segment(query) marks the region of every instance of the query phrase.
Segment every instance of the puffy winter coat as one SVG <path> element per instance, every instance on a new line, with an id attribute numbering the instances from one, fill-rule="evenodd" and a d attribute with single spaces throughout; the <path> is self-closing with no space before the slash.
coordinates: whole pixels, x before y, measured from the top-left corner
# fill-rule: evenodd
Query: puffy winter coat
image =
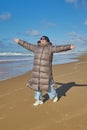
<path id="1" fill-rule="evenodd" d="M 51 67 L 52 58 L 52 54 L 54 53 L 58 53 L 58 52 L 70 50 L 70 46 L 72 45 L 68 44 L 70 45 L 53 46 L 48 43 L 47 44 L 43 46 L 39 45 L 34 45 L 30 43 L 20 40 L 19 40 L 18 44 L 31 51 L 34 52 L 34 57 L 33 68 L 32 72 L 31 77 L 27 84 L 29 87 L 35 90 L 48 90 L 50 86 L 50 82 L 52 75 L 51 76 L 52 70 L 52 65 Z"/>

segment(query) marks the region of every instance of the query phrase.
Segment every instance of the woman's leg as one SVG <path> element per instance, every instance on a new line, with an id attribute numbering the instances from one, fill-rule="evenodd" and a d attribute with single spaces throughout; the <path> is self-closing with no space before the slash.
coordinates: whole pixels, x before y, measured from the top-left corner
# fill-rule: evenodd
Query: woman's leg
<path id="1" fill-rule="evenodd" d="M 49 98 L 52 99 L 57 95 L 56 91 L 53 85 L 50 85 L 50 89 L 48 91 Z"/>
<path id="2" fill-rule="evenodd" d="M 35 91 L 35 96 L 33 97 L 37 100 L 42 100 L 42 92 L 40 91 Z"/>
<path id="3" fill-rule="evenodd" d="M 34 97 L 36 101 L 34 101 L 36 102 L 32 105 L 37 106 L 40 104 L 43 104 L 42 97 L 42 92 L 40 91 L 35 91 L 35 97 Z"/>
<path id="4" fill-rule="evenodd" d="M 49 98 L 54 100 L 53 101 L 53 102 L 57 102 L 58 100 L 57 94 L 55 88 L 54 89 L 54 85 L 51 81 L 50 83 L 50 87 L 48 91 Z"/>

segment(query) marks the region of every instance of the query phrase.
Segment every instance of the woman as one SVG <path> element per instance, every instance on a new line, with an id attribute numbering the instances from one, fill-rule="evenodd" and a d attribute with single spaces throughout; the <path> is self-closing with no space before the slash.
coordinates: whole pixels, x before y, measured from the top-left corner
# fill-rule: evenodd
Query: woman
<path id="1" fill-rule="evenodd" d="M 32 72 L 31 79 L 28 81 L 27 86 L 32 89 L 35 90 L 35 96 L 36 102 L 35 100 L 34 106 L 36 106 L 40 104 L 43 104 L 42 94 L 42 90 L 43 90 L 47 91 L 50 99 L 53 99 L 53 102 L 57 102 L 58 99 L 56 91 L 53 86 L 52 77 L 52 57 L 53 53 L 56 53 L 64 51 L 70 50 L 76 47 L 70 44 L 69 45 L 53 46 L 49 43 L 51 43 L 48 37 L 46 36 L 42 36 L 40 39 L 39 43 L 36 45 L 34 45 L 30 43 L 20 40 L 17 38 L 14 39 L 14 41 L 23 47 L 33 52 L 34 52 L 34 57 L 33 68 Z"/>

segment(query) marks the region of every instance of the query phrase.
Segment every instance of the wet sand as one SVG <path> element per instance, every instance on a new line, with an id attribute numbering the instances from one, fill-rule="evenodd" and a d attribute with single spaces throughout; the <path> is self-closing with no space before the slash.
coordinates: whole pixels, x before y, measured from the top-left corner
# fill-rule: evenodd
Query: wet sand
<path id="1" fill-rule="evenodd" d="M 55 65 L 53 67 L 53 74 L 56 85 L 55 87 L 58 94 L 59 99 L 57 103 L 53 103 L 52 101 L 48 99 L 48 97 L 44 91 L 43 93 L 43 97 L 44 95 L 45 100 L 44 104 L 36 107 L 33 106 L 34 100 L 34 91 L 26 87 L 26 83 L 27 81 L 30 77 L 31 72 L 29 72 L 21 76 L 20 76 L 10 79 L 4 81 L 0 81 L 0 130 L 87 130 L 87 54 L 82 55 L 84 56 L 79 57 L 80 62 L 67 63 L 69 64 Z"/>

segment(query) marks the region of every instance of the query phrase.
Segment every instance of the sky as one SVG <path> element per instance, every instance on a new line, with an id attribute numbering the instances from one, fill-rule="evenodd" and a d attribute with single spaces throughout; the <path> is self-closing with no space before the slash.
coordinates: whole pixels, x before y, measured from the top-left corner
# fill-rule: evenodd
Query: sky
<path id="1" fill-rule="evenodd" d="M 15 45 L 17 44 L 13 42 L 14 37 L 15 38 L 18 38 L 34 44 L 36 44 L 42 35 L 47 35 L 54 45 L 67 44 L 67 43 L 74 44 L 77 46 L 80 46 L 80 50 L 84 45 L 84 49 L 87 45 L 87 0 L 0 0 L 0 52 L 9 51 L 21 51 L 22 49 Z"/>

